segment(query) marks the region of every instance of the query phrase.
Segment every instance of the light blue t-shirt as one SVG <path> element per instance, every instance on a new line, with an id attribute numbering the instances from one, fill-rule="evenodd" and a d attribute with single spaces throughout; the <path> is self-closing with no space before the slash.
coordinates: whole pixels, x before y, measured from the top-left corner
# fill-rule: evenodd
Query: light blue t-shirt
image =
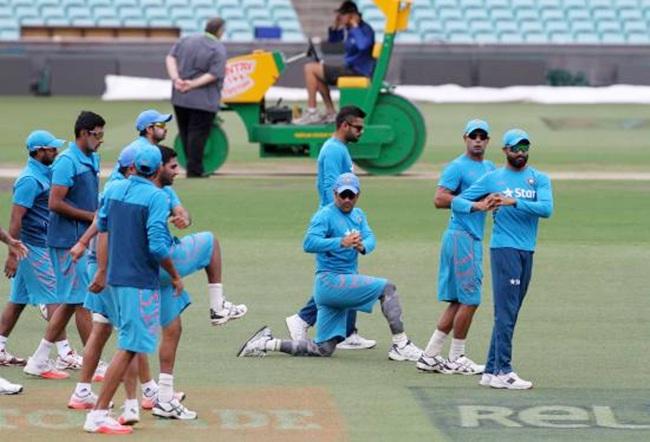
<path id="1" fill-rule="evenodd" d="M 494 170 L 495 166 L 493 162 L 488 160 L 478 161 L 472 159 L 464 153 L 455 159 L 447 165 L 442 174 L 438 183 L 438 186 L 448 189 L 456 196 L 468 188 L 485 174 Z M 453 230 L 461 230 L 468 233 L 478 240 L 482 240 L 484 232 L 485 217 L 485 213 L 481 212 L 476 212 L 465 214 L 451 211 L 448 229 Z"/>
<path id="2" fill-rule="evenodd" d="M 345 213 L 332 203 L 318 210 L 312 218 L 304 239 L 303 246 L 305 253 L 316 253 L 316 273 L 323 272 L 330 272 L 352 274 L 356 274 L 358 266 L 358 251 L 352 248 L 345 248 L 340 245 L 343 237 L 355 231 L 360 233 L 365 250 L 365 254 L 371 253 L 375 248 L 376 242 L 374 234 L 367 222 L 364 212 L 358 208 L 354 208 L 350 213 Z"/>
<path id="3" fill-rule="evenodd" d="M 319 206 L 323 207 L 333 202 L 334 198 L 333 193 L 333 185 L 340 174 L 353 172 L 353 163 L 347 147 L 344 143 L 333 137 L 325 142 L 319 153 L 317 164 L 317 174 L 316 185 L 319 198 Z"/>
<path id="4" fill-rule="evenodd" d="M 500 168 L 484 176 L 452 201 L 452 211 L 460 213 L 470 213 L 473 202 L 489 194 L 498 193 L 517 200 L 516 205 L 512 206 L 501 207 L 494 211 L 493 217 L 494 223 L 490 248 L 513 248 L 526 251 L 535 251 L 539 217 L 546 218 L 551 216 L 553 209 L 553 199 L 551 181 L 546 175 L 529 166 L 519 172 L 506 167 Z"/>
<path id="5" fill-rule="evenodd" d="M 51 172 L 49 167 L 30 157 L 25 167 L 14 184 L 12 203 L 28 209 L 22 219 L 20 237 L 21 241 L 34 246 L 41 247 L 46 247 L 47 231 L 49 220 L 49 210 L 48 206 Z"/>

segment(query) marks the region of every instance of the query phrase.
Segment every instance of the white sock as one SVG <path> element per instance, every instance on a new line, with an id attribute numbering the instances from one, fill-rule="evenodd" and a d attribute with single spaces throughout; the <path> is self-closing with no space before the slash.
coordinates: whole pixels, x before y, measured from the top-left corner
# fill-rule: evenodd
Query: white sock
<path id="1" fill-rule="evenodd" d="M 152 379 L 147 382 L 143 384 L 141 384 L 141 389 L 144 396 L 149 398 L 158 392 L 158 386 L 155 381 Z"/>
<path id="2" fill-rule="evenodd" d="M 396 334 L 392 336 L 392 342 L 398 346 L 398 348 L 402 348 L 403 347 L 408 343 L 408 339 L 407 335 L 403 332 L 402 333 Z"/>
<path id="3" fill-rule="evenodd" d="M 268 351 L 279 351 L 281 343 L 281 339 L 271 339 L 265 342 L 265 350 Z"/>
<path id="4" fill-rule="evenodd" d="M 440 354 L 446 338 L 447 334 L 443 332 L 438 329 L 436 329 L 433 334 L 424 352 L 426 356 L 431 357 L 435 356 Z"/>
<path id="5" fill-rule="evenodd" d="M 89 394 L 92 390 L 91 389 L 91 384 L 89 383 L 77 383 L 76 387 L 74 392 L 77 396 L 84 397 Z"/>
<path id="6" fill-rule="evenodd" d="M 306 110 L 307 113 L 313 114 L 317 113 L 317 109 L 316 107 L 312 108 L 313 107 L 308 107 Z"/>
<path id="7" fill-rule="evenodd" d="M 465 345 L 466 339 L 458 339 L 452 338 L 449 354 L 449 360 L 454 361 L 461 356 L 465 354 Z"/>
<path id="8" fill-rule="evenodd" d="M 208 284 L 208 289 L 210 308 L 214 311 L 218 313 L 222 311 L 224 302 L 223 289 L 223 284 L 219 283 Z"/>
<path id="9" fill-rule="evenodd" d="M 45 361 L 49 358 L 50 350 L 52 349 L 53 343 L 49 342 L 44 339 L 42 339 L 38 347 L 33 356 L 35 360 L 40 362 Z"/>
<path id="10" fill-rule="evenodd" d="M 0 351 L 1 351 L 5 350 L 7 341 L 8 338 L 6 336 L 0 335 Z"/>
<path id="11" fill-rule="evenodd" d="M 64 357 L 68 355 L 72 350 L 72 349 L 67 339 L 64 339 L 56 342 L 56 345 L 59 356 Z"/>
<path id="12" fill-rule="evenodd" d="M 126 399 L 124 403 L 124 408 L 127 409 L 132 408 L 137 410 L 139 408 L 139 404 L 137 399 Z"/>
<path id="13" fill-rule="evenodd" d="M 160 373 L 158 385 L 159 389 L 158 394 L 158 400 L 161 402 L 170 402 L 173 398 L 174 394 L 173 383 L 173 375 L 164 373 Z"/>
<path id="14" fill-rule="evenodd" d="M 91 418 L 96 419 L 97 419 L 108 416 L 108 410 L 92 410 L 88 413 Z"/>

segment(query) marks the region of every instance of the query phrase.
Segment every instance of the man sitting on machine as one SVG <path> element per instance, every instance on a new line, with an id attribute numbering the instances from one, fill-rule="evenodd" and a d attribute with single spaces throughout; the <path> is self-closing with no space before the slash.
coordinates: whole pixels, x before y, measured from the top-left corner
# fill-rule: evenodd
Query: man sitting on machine
<path id="1" fill-rule="evenodd" d="M 307 109 L 301 117 L 293 121 L 296 124 L 310 124 L 335 123 L 336 111 L 330 95 L 329 85 L 336 85 L 339 77 L 352 76 L 361 76 L 370 77 L 375 67 L 375 60 L 371 57 L 375 39 L 372 27 L 363 21 L 357 6 L 353 1 L 345 0 L 335 12 L 336 16 L 334 25 L 328 29 L 328 42 L 333 43 L 344 41 L 345 54 L 344 59 L 344 65 L 340 66 L 316 62 L 307 63 L 304 68 L 306 86 L 308 93 Z M 319 114 L 317 109 L 316 92 L 321 93 L 326 109 L 326 114 Z"/>

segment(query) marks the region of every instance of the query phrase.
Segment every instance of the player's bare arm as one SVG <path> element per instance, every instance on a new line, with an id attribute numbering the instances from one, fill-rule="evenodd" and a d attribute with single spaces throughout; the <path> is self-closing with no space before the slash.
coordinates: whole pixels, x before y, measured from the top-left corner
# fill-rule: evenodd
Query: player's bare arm
<path id="1" fill-rule="evenodd" d="M 50 210 L 68 218 L 91 223 L 94 218 L 94 212 L 87 211 L 76 208 L 69 204 L 64 200 L 69 190 L 68 186 L 52 185 L 49 197 L 49 208 Z"/>
<path id="2" fill-rule="evenodd" d="M 20 232 L 22 225 L 22 220 L 28 209 L 15 203 L 12 207 L 9 229 L 8 230 L 9 236 L 16 238 L 20 236 Z M 5 276 L 9 278 L 13 277 L 16 272 L 18 261 L 18 256 L 10 250 L 10 252 L 7 257 L 5 264 Z"/>
<path id="3" fill-rule="evenodd" d="M 97 269 L 93 280 L 89 286 L 89 291 L 96 294 L 101 292 L 106 286 L 106 281 L 108 258 L 108 233 L 104 232 L 98 235 L 96 255 L 97 261 Z"/>
<path id="4" fill-rule="evenodd" d="M 80 238 L 76 244 L 70 249 L 70 254 L 73 262 L 77 262 L 82 256 L 88 247 L 91 240 L 96 236 L 98 232 L 96 222 L 96 216 L 92 223 Z"/>
<path id="5" fill-rule="evenodd" d="M 434 204 L 436 208 L 441 209 L 448 209 L 451 207 L 451 203 L 455 195 L 453 194 L 451 190 L 441 186 L 439 186 L 436 191 L 434 198 Z"/>

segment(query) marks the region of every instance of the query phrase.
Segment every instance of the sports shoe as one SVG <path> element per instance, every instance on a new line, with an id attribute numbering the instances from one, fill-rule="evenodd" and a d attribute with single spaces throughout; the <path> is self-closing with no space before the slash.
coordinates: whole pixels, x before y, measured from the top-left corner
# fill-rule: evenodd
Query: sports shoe
<path id="1" fill-rule="evenodd" d="M 326 113 L 321 116 L 322 120 L 322 123 L 329 124 L 334 124 L 336 121 L 336 117 L 337 113 L 335 112 L 333 113 Z"/>
<path id="2" fill-rule="evenodd" d="M 83 428 L 86 432 L 106 434 L 129 434 L 133 432 L 133 427 L 122 425 L 111 416 L 107 414 L 101 416 L 97 416 L 91 412 L 89 412 L 86 418 Z"/>
<path id="3" fill-rule="evenodd" d="M 4 350 L 0 350 L 0 366 L 26 366 L 26 359 L 20 358 L 13 355 L 7 352 L 5 348 Z"/>
<path id="4" fill-rule="evenodd" d="M 489 385 L 493 388 L 502 389 L 523 390 L 527 389 L 531 389 L 533 386 L 532 382 L 521 379 L 515 372 L 510 372 L 510 373 L 498 375 L 493 375 Z"/>
<path id="5" fill-rule="evenodd" d="M 157 400 L 158 394 L 158 389 L 150 395 L 143 394 L 141 402 L 141 408 L 145 410 L 152 410 Z M 174 392 L 174 399 L 181 402 L 186 398 L 186 394 L 183 392 Z"/>
<path id="6" fill-rule="evenodd" d="M 351 350 L 370 349 L 376 346 L 376 341 L 365 338 L 354 332 L 343 341 L 337 344 L 336 348 L 344 350 Z"/>
<path id="7" fill-rule="evenodd" d="M 71 350 L 63 357 L 58 354 L 56 361 L 55 368 L 59 370 L 80 370 L 83 364 L 83 360 L 82 356 L 78 354 L 75 350 Z"/>
<path id="8" fill-rule="evenodd" d="M 443 356 L 439 355 L 435 355 L 431 358 L 423 353 L 416 363 L 416 368 L 421 371 L 426 372 L 433 372 L 445 374 L 452 374 L 448 366 L 448 362 Z"/>
<path id="9" fill-rule="evenodd" d="M 243 345 L 237 355 L 237 357 L 262 357 L 266 355 L 266 348 L 265 346 L 266 342 L 273 338 L 271 330 L 268 326 L 264 326 L 251 336 Z"/>
<path id="10" fill-rule="evenodd" d="M 302 319 L 297 313 L 293 315 L 288 317 L 285 320 L 290 337 L 293 340 L 308 340 L 308 332 L 309 324 Z"/>
<path id="11" fill-rule="evenodd" d="M 78 395 L 75 390 L 71 396 L 67 406 L 69 409 L 80 410 L 89 410 L 95 407 L 98 397 L 92 391 L 88 391 L 84 396 Z"/>
<path id="12" fill-rule="evenodd" d="M 489 387 L 493 377 L 494 377 L 494 375 L 489 373 L 483 373 L 479 382 L 480 387 L 481 386 L 485 386 Z"/>
<path id="13" fill-rule="evenodd" d="M 92 382 L 103 382 L 106 372 L 108 368 L 108 363 L 104 362 L 105 361 L 100 360 L 94 374 L 92 378 Z"/>
<path id="14" fill-rule="evenodd" d="M 140 421 L 140 416 L 138 407 L 126 407 L 126 405 L 122 405 L 122 412 L 118 419 L 119 424 L 124 425 L 132 426 L 136 424 Z"/>
<path id="15" fill-rule="evenodd" d="M 470 375 L 475 375 L 482 374 L 485 369 L 485 365 L 476 364 L 476 363 L 464 355 L 462 355 L 453 361 L 449 361 L 448 366 L 453 374 Z"/>
<path id="16" fill-rule="evenodd" d="M 217 312 L 210 308 L 210 313 L 211 323 L 213 326 L 222 325 L 226 323 L 231 320 L 240 318 L 247 313 L 247 306 L 243 304 L 236 305 L 228 301 L 224 301 L 223 308 L 222 312 Z"/>
<path id="17" fill-rule="evenodd" d="M 57 369 L 54 365 L 53 361 L 47 360 L 41 362 L 37 361 L 32 357 L 29 357 L 23 371 L 26 374 L 39 377 L 46 379 L 59 380 L 69 378 L 69 374 Z"/>
<path id="18" fill-rule="evenodd" d="M 192 420 L 197 418 L 197 413 L 188 409 L 177 400 L 172 398 L 172 401 L 164 402 L 157 401 L 153 408 L 152 413 L 155 416 L 163 418 L 185 420 Z"/>
<path id="19" fill-rule="evenodd" d="M 23 386 L 18 384 L 14 384 L 5 379 L 0 376 L 0 395 L 15 395 L 21 393 L 23 390 Z"/>
<path id="20" fill-rule="evenodd" d="M 301 125 L 322 124 L 324 121 L 324 117 L 316 110 L 311 110 L 307 109 L 302 115 L 301 117 L 292 120 L 292 124 Z"/>
<path id="21" fill-rule="evenodd" d="M 417 362 L 422 355 L 423 352 L 409 340 L 403 347 L 398 347 L 398 344 L 393 344 L 388 354 L 388 358 L 395 361 L 410 361 Z"/>

